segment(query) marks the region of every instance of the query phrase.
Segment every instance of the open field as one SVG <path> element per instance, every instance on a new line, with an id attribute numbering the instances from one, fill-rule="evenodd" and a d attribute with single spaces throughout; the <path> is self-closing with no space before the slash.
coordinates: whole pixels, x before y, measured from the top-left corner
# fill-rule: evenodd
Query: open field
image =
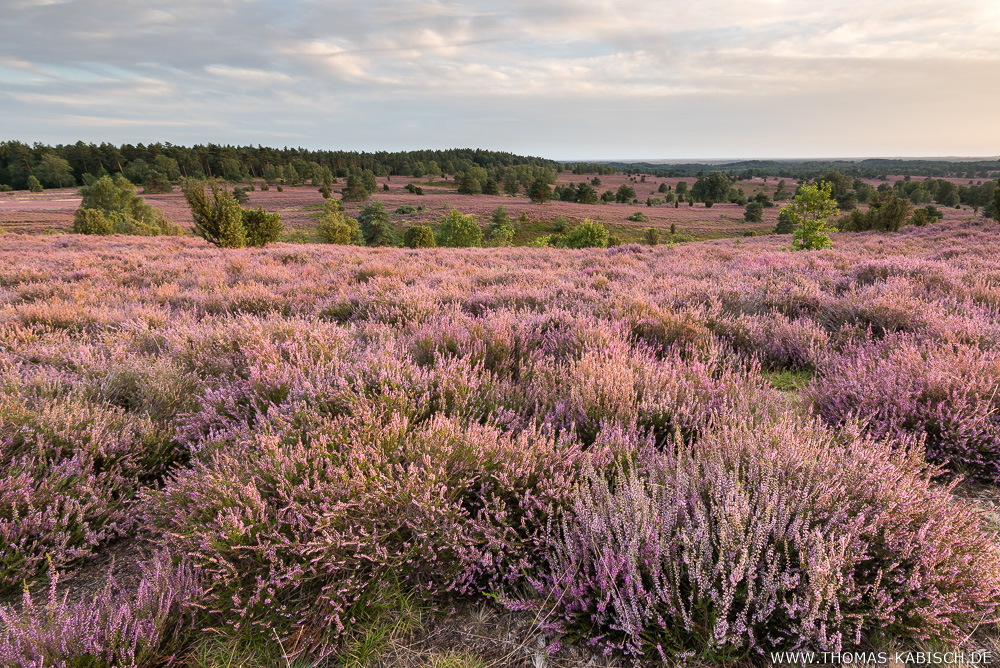
<path id="1" fill-rule="evenodd" d="M 220 250 L 194 238 L 3 234 L 0 240 L 0 514 L 0 594 L 0 664 L 21 666 L 43 646 L 107 647 L 113 631 L 128 639 L 107 657 L 148 665 L 217 666 L 344 665 L 361 655 L 372 665 L 584 665 L 592 652 L 653 664 L 689 653 L 696 664 L 759 660 L 776 650 L 999 649 L 1000 554 L 994 532 L 1000 525 L 1000 225 L 954 221 L 888 234 L 833 234 L 833 250 L 790 253 L 788 236 L 712 240 L 659 248 L 406 250 L 278 243 L 265 249 Z M 250 196 L 306 218 L 315 192 L 290 189 Z M 26 581 L 40 607 L 52 568 L 63 572 L 55 601 L 33 615 L 16 604 Z M 56 216 L 69 197 L 25 200 Z M 149 198 L 173 216 L 182 209 L 177 194 Z M 118 556 L 114 583 L 103 586 L 112 555 Z"/>
<path id="2" fill-rule="evenodd" d="M 576 222 L 588 219 L 599 221 L 625 242 L 639 241 L 644 230 L 650 226 L 666 231 L 674 223 L 678 233 L 704 239 L 739 236 L 747 232 L 766 233 L 774 230 L 781 205 L 765 209 L 763 223 L 749 223 L 743 220 L 744 207 L 733 203 L 716 204 L 709 209 L 700 203 L 690 206 L 685 202 L 678 208 L 668 205 L 647 208 L 644 203 L 647 197 L 657 197 L 656 189 L 663 181 L 674 187 L 679 180 L 694 184 L 693 178 L 656 179 L 649 176 L 646 183 L 633 183 L 640 205 L 610 203 L 594 205 L 552 201 L 543 205 L 531 203 L 527 197 L 516 197 L 457 194 L 455 181 L 438 181 L 434 184 L 397 177 L 391 180 L 379 179 L 380 186 L 389 183 L 390 191 L 379 190 L 372 199 L 383 201 L 391 213 L 401 206 L 423 207 L 422 211 L 410 215 L 392 214 L 393 223 L 399 231 L 415 224 L 436 225 L 449 209 L 472 215 L 483 226 L 488 225 L 492 210 L 502 204 L 514 219 L 526 212 L 530 222 L 524 226 L 516 241 L 522 244 L 535 237 L 552 233 L 552 220 L 560 216 Z M 0 194 L 0 229 L 9 231 L 38 232 L 49 230 L 63 231 L 71 229 L 73 212 L 79 207 L 80 199 L 75 189 L 51 189 L 38 194 L 21 191 Z M 324 199 L 314 186 L 288 186 L 280 193 L 273 187 L 268 191 L 257 190 L 249 193 L 249 206 L 262 206 L 269 211 L 280 213 L 287 232 L 301 231 L 308 240 L 317 241 L 314 231 L 316 214 Z M 189 230 L 191 226 L 190 210 L 177 187 L 171 194 L 143 195 L 145 199 L 161 210 L 169 220 Z M 773 194 L 776 183 L 772 178 L 766 184 L 758 178 L 738 184 L 749 197 L 761 192 Z M 596 188 L 600 192 L 630 182 L 626 175 L 601 176 L 602 184 Z M 974 215 L 969 207 L 941 209 L 946 221 L 961 220 Z M 590 180 L 594 175 L 579 176 L 563 173 L 556 182 L 560 184 Z M 409 182 L 420 184 L 424 190 L 424 196 L 412 195 L 404 189 Z M 631 222 L 626 217 L 640 211 L 649 218 L 649 222 Z M 362 204 L 347 204 L 348 215 L 356 216 Z M 795 190 L 790 180 L 786 188 Z"/>

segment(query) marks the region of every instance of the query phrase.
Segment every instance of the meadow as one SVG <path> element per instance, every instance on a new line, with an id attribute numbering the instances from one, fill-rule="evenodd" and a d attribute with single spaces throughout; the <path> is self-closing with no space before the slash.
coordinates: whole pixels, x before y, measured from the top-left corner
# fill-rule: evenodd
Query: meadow
<path id="1" fill-rule="evenodd" d="M 1000 650 L 1000 512 L 1000 226 L 988 220 L 952 220 L 893 233 L 834 233 L 832 250 L 792 253 L 788 235 L 596 249 L 406 249 L 279 243 L 260 249 L 220 250 L 196 238 L 0 234 L 0 561 L 0 664 L 23 666 L 581 665 L 590 660 L 623 664 L 766 662 L 771 651 Z M 306 213 L 305 189 L 249 193 Z"/>

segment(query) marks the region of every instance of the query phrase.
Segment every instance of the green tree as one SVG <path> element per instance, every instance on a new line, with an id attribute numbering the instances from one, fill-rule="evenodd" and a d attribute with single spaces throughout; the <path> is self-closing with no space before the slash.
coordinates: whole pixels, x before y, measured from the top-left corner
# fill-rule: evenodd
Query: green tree
<path id="1" fill-rule="evenodd" d="M 79 233 L 98 234 L 108 234 L 113 233 L 152 236 L 157 235 L 178 235 L 182 233 L 180 227 L 169 222 L 160 212 L 137 195 L 135 186 L 122 175 L 116 173 L 113 177 L 105 175 L 80 188 L 81 202 L 80 208 L 74 213 L 74 231 Z"/>
<path id="2" fill-rule="evenodd" d="M 238 201 L 227 191 L 214 184 L 211 189 L 211 198 L 206 194 L 204 185 L 200 183 L 187 183 L 184 188 L 184 195 L 192 211 L 195 233 L 210 243 L 223 248 L 241 248 L 247 245 L 246 231 L 243 225 L 243 210 Z"/>
<path id="3" fill-rule="evenodd" d="M 688 189 L 688 184 L 684 181 L 680 181 L 676 186 L 675 191 L 678 197 L 682 197 L 687 193 Z"/>
<path id="4" fill-rule="evenodd" d="M 42 157 L 35 171 L 39 179 L 45 186 L 61 188 L 74 185 L 76 181 L 74 177 L 72 169 L 68 161 L 52 153 L 46 153 Z"/>
<path id="5" fill-rule="evenodd" d="M 645 230 L 643 236 L 649 245 L 654 246 L 658 245 L 660 237 L 660 233 L 658 229 L 650 227 Z"/>
<path id="6" fill-rule="evenodd" d="M 528 194 L 532 202 L 543 203 L 549 201 L 552 197 L 552 191 L 545 177 L 539 175 L 531 184 L 528 190 Z"/>
<path id="7" fill-rule="evenodd" d="M 482 193 L 482 186 L 478 180 L 470 173 L 466 173 L 461 179 L 459 183 L 458 192 L 460 194 L 472 194 L 474 195 Z"/>
<path id="8" fill-rule="evenodd" d="M 359 226 L 366 244 L 370 246 L 383 246 L 396 245 L 395 236 L 388 212 L 381 201 L 376 200 L 363 207 L 358 217 Z"/>
<path id="9" fill-rule="evenodd" d="M 41 183 L 37 177 L 33 174 L 29 175 L 27 180 L 28 190 L 35 193 L 41 193 L 44 189 Z"/>
<path id="10" fill-rule="evenodd" d="M 597 204 L 599 200 L 598 192 L 588 183 L 582 181 L 576 188 L 574 198 L 576 202 L 587 204 Z"/>
<path id="11" fill-rule="evenodd" d="M 747 204 L 744 217 L 747 222 L 761 223 L 763 219 L 763 204 L 757 201 L 752 201 Z"/>
<path id="12" fill-rule="evenodd" d="M 342 206 L 339 201 L 331 199 L 324 202 L 324 209 L 318 220 L 317 228 L 322 243 L 348 245 L 364 245 L 364 239 L 357 220 L 344 215 Z"/>
<path id="13" fill-rule="evenodd" d="M 430 226 L 424 225 L 416 225 L 407 229 L 404 234 L 404 246 L 411 248 L 431 248 L 435 247 L 435 243 L 433 231 Z"/>
<path id="14" fill-rule="evenodd" d="M 471 216 L 464 215 L 456 210 L 451 210 L 443 217 L 436 234 L 436 242 L 438 246 L 449 247 L 477 247 L 482 245 L 482 230 Z"/>
<path id="15" fill-rule="evenodd" d="M 155 170 L 147 173 L 145 181 L 143 185 L 143 190 L 144 194 L 151 194 L 168 193 L 172 192 L 172 185 L 165 175 Z"/>
<path id="16" fill-rule="evenodd" d="M 512 197 L 517 196 L 520 190 L 520 185 L 518 181 L 517 173 L 512 169 L 508 169 L 503 178 L 503 190 L 505 194 Z"/>
<path id="17" fill-rule="evenodd" d="M 831 196 L 831 184 L 824 182 L 817 185 L 804 186 L 789 205 L 785 207 L 795 224 L 793 232 L 793 250 L 806 250 L 828 248 L 831 244 L 826 225 L 827 221 L 838 212 L 837 202 Z"/>
<path id="18" fill-rule="evenodd" d="M 345 202 L 361 202 L 366 201 L 370 198 L 370 194 L 361 178 L 356 175 L 348 175 L 345 187 L 342 191 L 342 200 Z"/>
<path id="19" fill-rule="evenodd" d="M 615 201 L 619 203 L 627 203 L 636 198 L 635 190 L 630 186 L 626 184 L 621 184 L 615 193 Z"/>
<path id="20" fill-rule="evenodd" d="M 263 247 L 269 243 L 277 241 L 284 227 L 279 214 L 266 212 L 261 206 L 255 209 L 242 210 L 242 221 L 247 245 L 253 247 Z"/>

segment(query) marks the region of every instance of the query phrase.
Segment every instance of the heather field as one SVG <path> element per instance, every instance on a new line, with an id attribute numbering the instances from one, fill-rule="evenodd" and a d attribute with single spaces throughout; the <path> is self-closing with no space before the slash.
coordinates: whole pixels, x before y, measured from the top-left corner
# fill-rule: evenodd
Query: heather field
<path id="1" fill-rule="evenodd" d="M 785 235 L 605 249 L 407 249 L 280 243 L 261 249 L 219 250 L 196 238 L 2 234 L 0 242 L 0 664 L 14 666 L 495 666 L 767 663 L 773 651 L 1000 651 L 1000 552 L 995 537 L 1000 515 L 1000 225 L 982 220 L 945 222 L 889 234 L 835 233 L 832 250 L 792 253 Z M 318 193 L 292 188 L 250 195 L 300 212 Z M 173 216 L 176 194 L 149 198 Z M 41 209 L 60 211 L 62 195 L 47 193 Z"/>
<path id="2" fill-rule="evenodd" d="M 520 226 L 514 244 L 522 245 L 536 238 L 553 232 L 553 221 L 561 216 L 575 224 L 587 219 L 600 222 L 626 243 L 640 241 L 645 228 L 654 227 L 665 233 L 673 223 L 680 239 L 705 239 L 768 233 L 776 227 L 780 207 L 766 208 L 761 223 L 745 222 L 743 205 L 720 202 L 709 208 L 700 202 L 691 207 L 686 202 L 675 208 L 672 204 L 646 207 L 645 200 L 664 196 L 656 191 L 662 182 L 674 189 L 680 180 L 693 185 L 695 178 L 649 179 L 633 183 L 623 174 L 601 176 L 597 190 L 617 189 L 621 184 L 632 184 L 640 204 L 605 203 L 592 205 L 560 201 L 535 204 L 522 194 L 518 197 L 458 194 L 455 180 L 439 180 L 432 183 L 403 177 L 378 178 L 379 189 L 372 198 L 383 202 L 391 213 L 404 206 L 422 209 L 410 214 L 392 213 L 392 222 L 399 232 L 412 225 L 424 224 L 436 227 L 451 208 L 471 215 L 483 226 L 489 225 L 491 212 L 499 205 L 504 206 L 515 220 L 525 213 L 529 221 Z M 68 231 L 72 228 L 73 213 L 81 204 L 77 188 L 64 188 L 35 193 L 24 191 L 0 192 L 0 230 L 25 232 Z M 284 186 L 284 192 L 256 190 L 248 193 L 249 206 L 261 206 L 282 216 L 287 240 L 301 242 L 319 241 L 315 229 L 317 216 L 324 200 L 316 187 L 308 186 Z M 192 213 L 177 187 L 169 194 L 142 195 L 144 199 L 160 210 L 169 221 L 190 230 Z M 760 192 L 774 195 L 775 178 L 765 183 L 760 177 L 739 184 L 749 198 Z M 945 220 L 960 220 L 974 216 L 970 207 L 941 209 Z M 589 181 L 595 176 L 564 173 L 556 180 L 559 185 Z M 410 182 L 423 187 L 424 195 L 410 194 L 405 187 Z M 348 203 L 347 215 L 356 216 L 364 203 Z M 633 222 L 626 218 L 640 211 L 649 221 Z M 794 190 L 793 181 L 789 180 L 789 188 Z M 380 189 L 389 184 L 389 191 Z"/>

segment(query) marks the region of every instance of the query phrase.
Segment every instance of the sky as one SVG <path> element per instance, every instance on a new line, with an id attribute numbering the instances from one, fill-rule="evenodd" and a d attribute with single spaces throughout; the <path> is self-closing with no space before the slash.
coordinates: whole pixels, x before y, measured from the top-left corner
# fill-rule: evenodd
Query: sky
<path id="1" fill-rule="evenodd" d="M 996 0 L 866 0 L 506 1 L 472 2 L 212 0 L 3 0 L 0 16 L 0 138 L 33 142 L 224 143 L 372 151 L 475 147 L 568 160 L 903 156 L 1000 156 L 1000 3 Z"/>

